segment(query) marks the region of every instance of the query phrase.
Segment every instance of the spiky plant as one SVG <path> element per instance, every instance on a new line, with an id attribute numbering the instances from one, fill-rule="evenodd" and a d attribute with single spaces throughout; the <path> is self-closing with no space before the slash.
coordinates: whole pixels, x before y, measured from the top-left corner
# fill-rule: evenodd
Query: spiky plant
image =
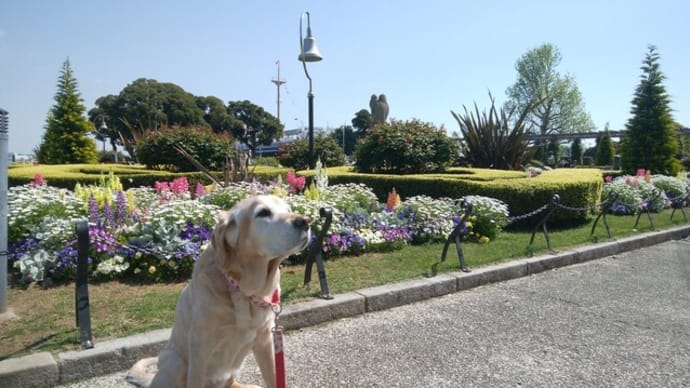
<path id="1" fill-rule="evenodd" d="M 515 111 L 513 108 L 507 115 L 504 109 L 496 110 L 494 97 L 489 93 L 491 104 L 488 115 L 486 111 L 480 113 L 475 101 L 474 112 L 470 112 L 463 104 L 464 115 L 459 115 L 451 110 L 451 113 L 458 123 L 462 134 L 465 157 L 473 167 L 516 170 L 523 168 L 523 164 L 532 158 L 534 151 L 526 139 L 528 130 L 525 118 L 534 104 L 523 111 L 515 121 L 510 121 Z"/>

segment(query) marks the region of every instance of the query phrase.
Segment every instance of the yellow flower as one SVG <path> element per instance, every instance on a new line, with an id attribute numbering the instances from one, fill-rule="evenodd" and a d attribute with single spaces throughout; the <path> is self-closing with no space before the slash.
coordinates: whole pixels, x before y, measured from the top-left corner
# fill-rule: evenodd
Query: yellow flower
<path id="1" fill-rule="evenodd" d="M 156 267 L 154 266 L 150 266 L 148 270 L 148 271 L 150 274 L 154 274 L 156 271 Z"/>
<path id="2" fill-rule="evenodd" d="M 482 236 L 481 238 L 480 236 L 479 243 L 481 244 L 485 244 L 489 242 L 491 240 L 486 236 Z"/>
<path id="3" fill-rule="evenodd" d="M 472 229 L 473 227 L 473 226 L 472 222 L 468 221 L 466 222 L 466 226 L 468 229 Z"/>
<path id="4" fill-rule="evenodd" d="M 208 248 L 208 244 L 204 244 L 200 246 L 200 251 L 204 251 Z"/>
<path id="5" fill-rule="evenodd" d="M 140 259 L 142 257 L 142 253 L 140 252 L 136 252 L 134 256 L 135 259 Z"/>

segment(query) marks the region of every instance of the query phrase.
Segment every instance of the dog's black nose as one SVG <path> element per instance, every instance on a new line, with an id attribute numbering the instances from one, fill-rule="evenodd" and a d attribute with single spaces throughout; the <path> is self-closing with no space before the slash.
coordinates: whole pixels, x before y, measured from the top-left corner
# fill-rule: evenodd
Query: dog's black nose
<path id="1" fill-rule="evenodd" d="M 310 224 L 310 220 L 306 217 L 298 216 L 293 221 L 293 225 L 298 228 L 301 229 L 305 230 L 309 229 Z"/>

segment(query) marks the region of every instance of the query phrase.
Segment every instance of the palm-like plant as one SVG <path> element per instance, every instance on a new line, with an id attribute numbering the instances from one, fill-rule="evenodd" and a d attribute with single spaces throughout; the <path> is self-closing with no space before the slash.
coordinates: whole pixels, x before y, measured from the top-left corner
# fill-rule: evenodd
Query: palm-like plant
<path id="1" fill-rule="evenodd" d="M 475 101 L 474 112 L 470 112 L 463 104 L 464 114 L 460 115 L 450 110 L 459 125 L 463 140 L 463 149 L 466 159 L 473 167 L 516 170 L 523 168 L 523 164 L 531 159 L 535 151 L 528 143 L 526 136 L 529 131 L 525 119 L 531 108 L 539 102 L 530 105 L 519 116 L 516 121 L 511 121 L 515 108 L 506 114 L 504 109 L 496 110 L 494 97 L 489 93 L 491 104 L 488 115 L 486 111 L 480 113 Z"/>

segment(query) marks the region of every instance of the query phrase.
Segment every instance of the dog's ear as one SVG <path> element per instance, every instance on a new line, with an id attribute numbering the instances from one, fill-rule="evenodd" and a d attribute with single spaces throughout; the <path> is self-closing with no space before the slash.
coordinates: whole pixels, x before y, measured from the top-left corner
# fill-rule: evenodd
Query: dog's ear
<path id="1" fill-rule="evenodd" d="M 223 267 L 227 266 L 229 264 L 224 262 L 233 254 L 237 239 L 237 222 L 233 213 L 229 211 L 222 211 L 217 214 L 218 223 L 213 232 L 212 237 L 212 245 L 215 252 Z"/>

